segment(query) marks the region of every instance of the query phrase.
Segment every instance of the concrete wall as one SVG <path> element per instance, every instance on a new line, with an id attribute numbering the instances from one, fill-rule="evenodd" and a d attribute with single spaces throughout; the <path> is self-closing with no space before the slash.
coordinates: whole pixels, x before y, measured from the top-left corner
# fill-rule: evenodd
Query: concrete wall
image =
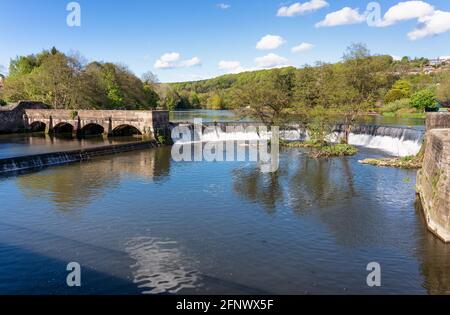
<path id="1" fill-rule="evenodd" d="M 0 107 L 0 133 L 13 133 L 25 129 L 25 126 L 23 118 L 24 111 L 27 109 L 40 109 L 47 108 L 47 105 L 41 102 L 25 101 L 19 101 L 18 103 L 8 106 Z"/>
<path id="2" fill-rule="evenodd" d="M 417 191 L 421 201 L 427 226 L 429 230 L 435 234 L 441 239 L 446 242 L 450 242 L 450 114 L 433 113 L 427 115 L 427 123 L 426 146 L 423 165 L 422 169 L 418 172 L 417 181 Z"/>

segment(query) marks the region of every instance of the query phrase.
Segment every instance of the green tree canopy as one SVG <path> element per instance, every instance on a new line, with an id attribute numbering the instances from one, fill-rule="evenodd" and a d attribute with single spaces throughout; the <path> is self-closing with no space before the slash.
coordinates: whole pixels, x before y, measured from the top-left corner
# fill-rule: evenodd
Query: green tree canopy
<path id="1" fill-rule="evenodd" d="M 430 89 L 424 89 L 412 94 L 410 102 L 411 106 L 417 109 L 422 111 L 427 110 L 432 110 L 434 109 L 438 106 L 438 102 L 436 100 L 436 96 L 434 91 Z"/>
<path id="2" fill-rule="evenodd" d="M 76 109 L 82 108 L 143 109 L 156 107 L 158 100 L 155 90 L 155 86 L 148 83 L 143 82 L 124 66 L 110 63 L 93 62 L 87 65 L 79 55 L 65 55 L 54 48 L 49 51 L 45 50 L 37 55 L 19 56 L 11 61 L 8 76 L 5 80 L 4 89 L 2 93 L 7 100 L 12 102 L 24 99 L 30 99 L 44 102 L 56 108 Z"/>

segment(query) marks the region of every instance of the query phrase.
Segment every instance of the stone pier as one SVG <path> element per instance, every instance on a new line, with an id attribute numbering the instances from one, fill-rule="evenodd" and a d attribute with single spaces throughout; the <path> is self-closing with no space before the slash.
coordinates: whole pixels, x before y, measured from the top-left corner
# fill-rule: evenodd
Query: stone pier
<path id="1" fill-rule="evenodd" d="M 15 104 L 0 107 L 0 133 L 13 133 L 27 130 L 24 122 L 23 117 L 26 109 L 46 109 L 47 105 L 41 102 L 29 101 L 20 101 Z"/>

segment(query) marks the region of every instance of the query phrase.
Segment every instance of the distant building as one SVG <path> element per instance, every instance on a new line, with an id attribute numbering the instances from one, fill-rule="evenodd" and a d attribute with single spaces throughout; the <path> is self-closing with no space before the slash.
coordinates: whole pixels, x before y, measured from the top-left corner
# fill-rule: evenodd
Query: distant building
<path id="1" fill-rule="evenodd" d="M 429 65 L 432 66 L 436 67 L 439 66 L 446 64 L 450 62 L 450 57 L 441 57 L 434 59 L 430 59 L 429 61 Z"/>

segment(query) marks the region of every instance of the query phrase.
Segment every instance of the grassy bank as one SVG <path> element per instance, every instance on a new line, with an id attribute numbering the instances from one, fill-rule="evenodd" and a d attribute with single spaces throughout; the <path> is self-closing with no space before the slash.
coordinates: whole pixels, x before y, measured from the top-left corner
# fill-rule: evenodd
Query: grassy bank
<path id="1" fill-rule="evenodd" d="M 425 119 L 426 117 L 426 113 L 417 113 L 399 112 L 385 112 L 381 114 L 383 115 L 381 116 L 388 117 L 407 118 L 421 119 Z"/>
<path id="2" fill-rule="evenodd" d="M 407 156 L 409 157 L 389 158 L 383 158 L 377 159 L 371 158 L 359 161 L 358 163 L 371 165 L 381 167 L 392 167 L 410 169 L 418 169 L 422 167 L 422 160 L 415 156 Z"/>

